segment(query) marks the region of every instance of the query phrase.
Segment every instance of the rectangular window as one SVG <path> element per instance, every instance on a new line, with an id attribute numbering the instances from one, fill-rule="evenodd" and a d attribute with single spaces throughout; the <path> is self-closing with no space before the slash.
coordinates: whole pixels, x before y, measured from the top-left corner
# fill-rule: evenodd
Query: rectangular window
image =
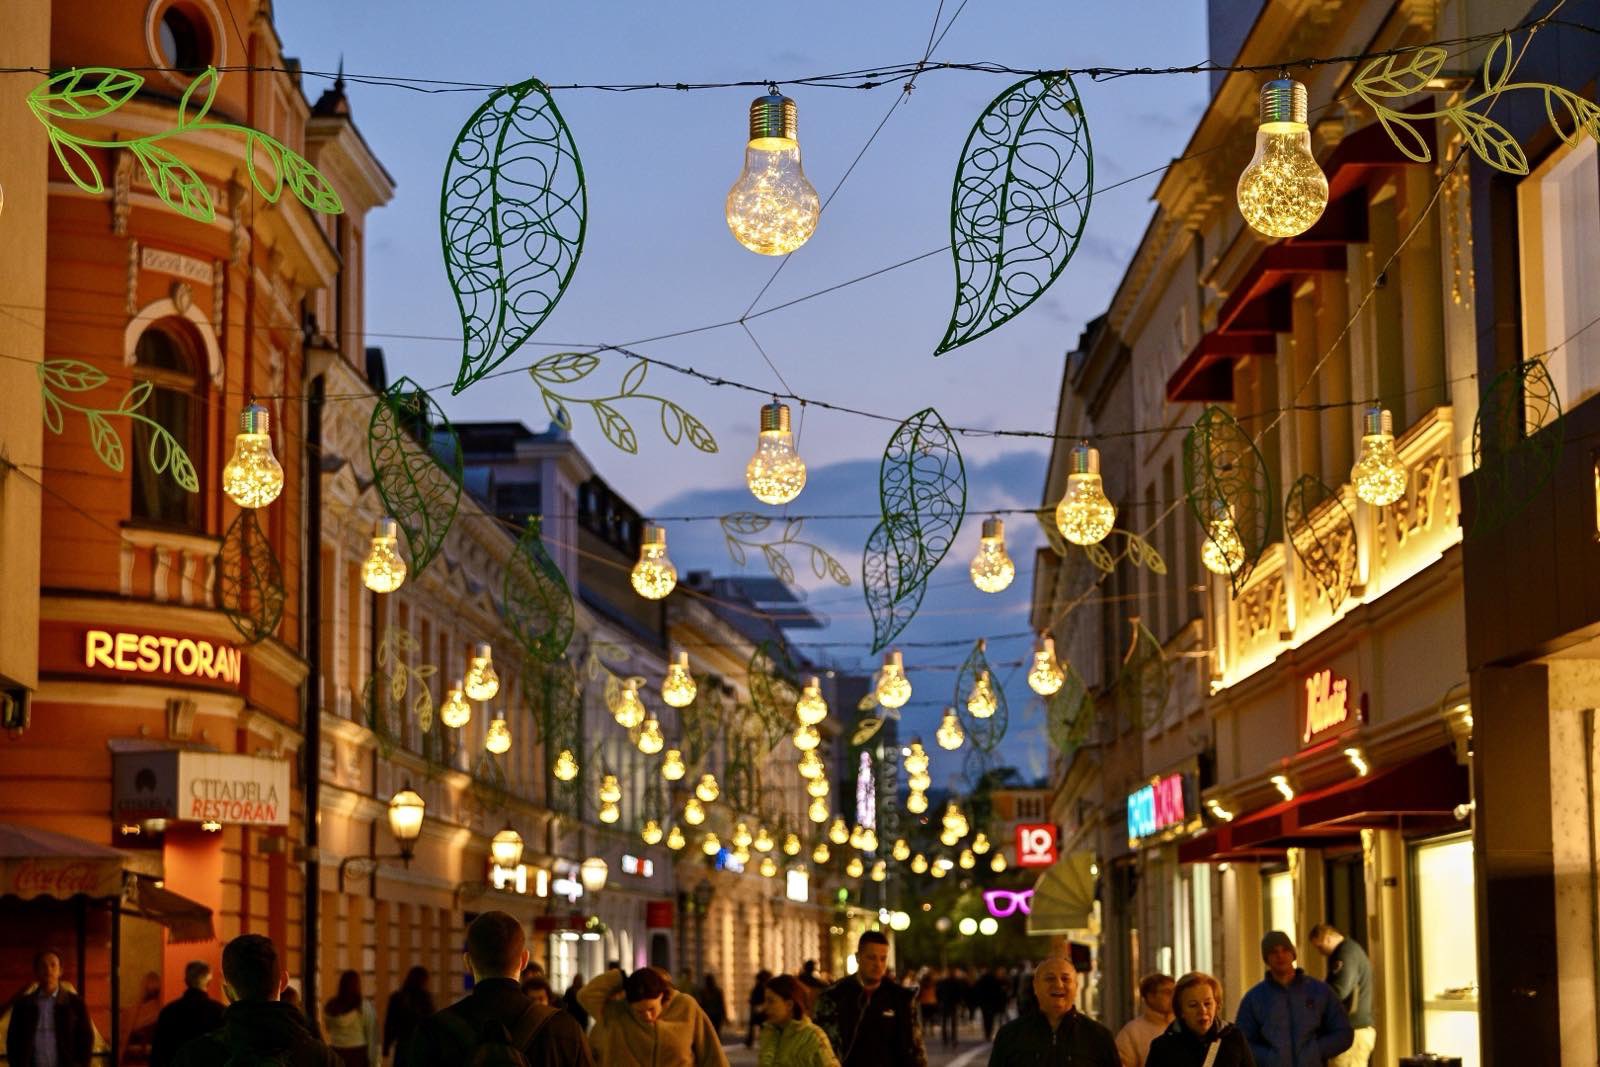
<path id="1" fill-rule="evenodd" d="M 1212 869 L 1210 865 L 1200 864 L 1185 867 L 1192 873 L 1190 881 L 1192 896 L 1191 919 L 1194 943 L 1193 948 L 1193 970 L 1214 974 L 1212 948 L 1212 898 L 1211 887 Z"/>
<path id="2" fill-rule="evenodd" d="M 1417 1047 L 1437 1054 L 1460 1057 L 1464 1067 L 1479 1067 L 1479 1041 L 1474 854 L 1470 834 L 1422 842 L 1412 847 L 1412 900 L 1417 1016 L 1420 1022 Z"/>
<path id="3" fill-rule="evenodd" d="M 1563 408 L 1568 411 L 1600 390 L 1600 329 L 1579 333 L 1593 318 L 1592 294 L 1600 287 L 1600 175 L 1595 142 L 1585 137 L 1577 147 L 1558 149 L 1518 186 L 1518 200 L 1524 360 L 1542 354 Z M 1543 424 L 1545 409 L 1529 407 L 1530 431 Z"/>
<path id="4" fill-rule="evenodd" d="M 1287 934 L 1292 941 L 1296 941 L 1293 873 L 1289 869 L 1263 874 L 1263 898 L 1267 930 L 1278 930 Z"/>

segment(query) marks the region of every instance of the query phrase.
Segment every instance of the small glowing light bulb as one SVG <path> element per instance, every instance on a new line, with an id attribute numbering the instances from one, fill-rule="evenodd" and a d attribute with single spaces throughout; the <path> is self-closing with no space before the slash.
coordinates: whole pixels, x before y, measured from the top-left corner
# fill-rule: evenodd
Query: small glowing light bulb
<path id="1" fill-rule="evenodd" d="M 830 791 L 830 785 L 825 777 L 819 776 L 808 780 L 806 787 L 808 795 L 814 798 L 824 798 L 828 796 Z"/>
<path id="2" fill-rule="evenodd" d="M 488 643 L 477 644 L 464 680 L 464 690 L 467 697 L 476 701 L 486 701 L 492 699 L 499 692 L 499 679 L 492 663 L 492 650 Z"/>
<path id="3" fill-rule="evenodd" d="M 1015 576 L 1015 565 L 1007 553 L 1004 537 L 1004 523 L 1000 518 L 990 518 L 983 521 L 978 551 L 970 566 L 970 575 L 975 586 L 985 593 L 997 593 L 1009 587 Z"/>
<path id="4" fill-rule="evenodd" d="M 965 739 L 964 730 L 953 707 L 946 707 L 943 718 L 936 732 L 936 740 L 940 747 L 947 750 L 955 750 L 961 747 Z"/>
<path id="5" fill-rule="evenodd" d="M 872 827 L 864 827 L 862 834 L 862 843 L 860 847 L 862 851 L 869 852 L 876 852 L 878 848 L 878 841 L 875 831 Z"/>
<path id="6" fill-rule="evenodd" d="M 801 725 L 795 731 L 792 738 L 795 748 L 803 752 L 816 749 L 820 744 L 820 734 L 815 727 L 807 725 Z"/>
<path id="7" fill-rule="evenodd" d="M 695 826 L 702 824 L 706 817 L 703 805 L 698 798 L 691 797 L 686 800 L 683 815 L 684 822 L 690 825 Z"/>
<path id="8" fill-rule="evenodd" d="M 1214 517 L 1209 525 L 1206 538 L 1201 548 L 1201 557 L 1203 565 L 1212 572 L 1221 575 L 1231 575 L 1240 569 L 1245 559 L 1245 549 L 1234 521 L 1226 504 L 1219 502 L 1213 508 Z"/>
<path id="9" fill-rule="evenodd" d="M 489 722 L 485 737 L 485 749 L 494 754 L 503 754 L 509 750 L 512 743 L 512 738 L 509 726 L 503 717 L 505 712 L 501 711 Z"/>
<path id="10" fill-rule="evenodd" d="M 811 821 L 819 824 L 827 821 L 830 813 L 826 798 L 818 797 L 812 800 L 808 808 L 808 816 Z"/>
<path id="11" fill-rule="evenodd" d="M 967 700 L 967 710 L 976 719 L 984 719 L 992 717 L 998 709 L 998 701 L 987 670 L 979 670 L 976 675 Z"/>
<path id="12" fill-rule="evenodd" d="M 828 832 L 829 840 L 838 845 L 843 845 L 849 840 L 850 831 L 842 817 L 836 817 L 830 826 Z"/>
<path id="13" fill-rule="evenodd" d="M 751 859 L 751 855 L 748 849 L 740 847 L 733 850 L 730 854 L 732 859 L 742 867 L 748 865 Z"/>
<path id="14" fill-rule="evenodd" d="M 576 778 L 580 770 L 579 765 L 571 749 L 562 749 L 558 755 L 553 767 L 553 774 L 559 781 L 570 782 Z"/>
<path id="15" fill-rule="evenodd" d="M 401 587 L 407 574 L 407 566 L 396 550 L 398 530 L 398 523 L 392 518 L 385 517 L 377 520 L 368 555 L 362 566 L 363 584 L 372 591 L 385 594 L 394 592 Z"/>
<path id="16" fill-rule="evenodd" d="M 886 654 L 876 687 L 876 695 L 880 704 L 889 709 L 896 709 L 906 705 L 912 694 L 912 686 L 904 671 L 902 654 L 898 651 L 892 651 Z"/>
<path id="17" fill-rule="evenodd" d="M 666 751 L 663 760 L 661 771 L 663 778 L 669 781 L 678 781 L 684 778 L 687 769 L 680 749 L 673 748 Z"/>
<path id="18" fill-rule="evenodd" d="M 976 859 L 973 853 L 970 849 L 963 849 L 959 855 L 958 860 L 958 865 L 963 869 L 969 870 L 974 868 L 976 863 Z"/>
<path id="19" fill-rule="evenodd" d="M 708 772 L 703 774 L 695 788 L 695 796 L 704 803 L 711 803 L 716 801 L 720 794 L 720 788 L 714 775 Z"/>
<path id="20" fill-rule="evenodd" d="M 901 838 L 895 841 L 892 847 L 891 855 L 897 861 L 904 862 L 910 855 L 909 843 L 905 839 Z"/>
<path id="21" fill-rule="evenodd" d="M 688 669 L 688 658 L 686 652 L 679 652 L 676 659 L 669 667 L 661 686 L 661 697 L 664 703 L 673 708 L 683 708 L 689 706 L 694 700 L 697 694 L 697 686 Z"/>
<path id="22" fill-rule="evenodd" d="M 975 835 L 971 848 L 976 855 L 982 855 L 987 853 L 991 846 L 987 836 L 981 832 Z"/>
<path id="23" fill-rule="evenodd" d="M 471 705 L 465 700 L 462 681 L 458 680 L 448 691 L 444 700 L 440 707 L 440 721 L 448 728 L 458 729 L 469 723 L 471 716 Z"/>
<path id="24" fill-rule="evenodd" d="M 746 475 L 748 488 L 759 501 L 770 505 L 781 505 L 791 502 L 800 494 L 806 483 L 806 465 L 794 448 L 789 407 L 775 400 L 761 408 L 757 450 L 747 467 Z"/>
<path id="25" fill-rule="evenodd" d="M 798 765 L 798 770 L 801 776 L 809 780 L 819 780 L 824 773 L 825 765 L 819 754 L 814 749 L 803 753 Z"/>
<path id="26" fill-rule="evenodd" d="M 638 695 L 638 686 L 641 680 L 636 677 L 630 677 L 622 682 L 621 687 L 613 713 L 615 721 L 625 729 L 631 730 L 639 726 L 644 722 L 648 712 Z"/>
<path id="27" fill-rule="evenodd" d="M 618 805 L 614 803 L 602 803 L 598 810 L 598 817 L 601 822 L 607 824 L 612 824 L 617 822 L 620 818 L 620 809 Z"/>
<path id="28" fill-rule="evenodd" d="M 687 842 L 682 830 L 674 824 L 669 830 L 667 835 L 666 842 L 667 847 L 674 851 L 680 851 L 686 846 Z"/>
<path id="29" fill-rule="evenodd" d="M 758 828 L 753 841 L 753 846 L 757 851 L 762 853 L 771 852 L 775 846 L 774 840 L 767 828 L 763 826 Z"/>
<path id="30" fill-rule="evenodd" d="M 640 752 L 646 755 L 653 755 L 661 752 L 664 746 L 664 737 L 659 720 L 653 715 L 649 715 L 640 726 L 637 742 L 637 746 Z"/>
<path id="31" fill-rule="evenodd" d="M 921 741 L 914 739 L 903 759 L 903 765 L 908 774 L 914 775 L 925 773 L 929 770 L 929 758 Z"/>
<path id="32" fill-rule="evenodd" d="M 797 834 L 790 832 L 785 837 L 782 848 L 783 852 L 789 856 L 794 856 L 799 854 L 803 847 Z"/>
<path id="33" fill-rule="evenodd" d="M 1042 696 L 1050 696 L 1060 690 L 1065 680 L 1065 675 L 1057 660 L 1053 638 L 1045 633 L 1040 640 L 1040 645 L 1034 654 L 1033 663 L 1028 676 L 1028 684 L 1033 691 Z"/>
<path id="34" fill-rule="evenodd" d="M 845 872 L 848 877 L 853 878 L 861 878 L 865 872 L 865 868 L 863 863 L 859 856 L 852 856 L 846 865 Z"/>
<path id="35" fill-rule="evenodd" d="M 927 811 L 928 803 L 925 793 L 919 791 L 913 791 L 908 794 L 906 805 L 907 811 L 913 814 L 921 814 Z"/>
<path id="36" fill-rule="evenodd" d="M 1265 82 L 1260 93 L 1260 116 L 1254 157 L 1241 174 L 1236 187 L 1237 204 L 1246 222 L 1262 235 L 1278 238 L 1296 236 L 1311 228 L 1322 215 L 1329 197 L 1328 181 L 1313 156 L 1307 120 L 1307 88 L 1301 83 L 1287 77 Z"/>
<path id="37" fill-rule="evenodd" d="M 721 844 L 716 832 L 707 832 L 702 841 L 701 849 L 704 854 L 708 856 L 716 856 L 721 850 Z"/>
<path id="38" fill-rule="evenodd" d="M 646 845 L 654 845 L 661 842 L 664 835 L 658 821 L 654 819 L 648 819 L 641 829 L 641 838 Z"/>
<path id="39" fill-rule="evenodd" d="M 1006 870 L 1007 864 L 1003 853 L 996 851 L 991 859 L 990 864 L 991 871 L 995 873 L 1000 873 Z"/>
<path id="40" fill-rule="evenodd" d="M 608 773 L 604 775 L 598 792 L 598 799 L 603 803 L 619 803 L 622 795 L 619 782 L 616 776 Z"/>
<path id="41" fill-rule="evenodd" d="M 815 847 L 812 853 L 812 858 L 814 862 L 820 864 L 828 862 L 831 854 L 826 842 L 819 842 Z"/>
<path id="42" fill-rule="evenodd" d="M 859 851 L 863 849 L 863 829 L 858 823 L 851 828 L 848 838 L 848 842 L 851 847 Z"/>
<path id="43" fill-rule="evenodd" d="M 931 774 L 925 771 L 914 774 L 908 776 L 908 785 L 911 790 L 925 793 L 932 785 Z"/>
<path id="44" fill-rule="evenodd" d="M 254 509 L 267 506 L 279 496 L 284 486 L 284 471 L 273 452 L 269 431 L 270 416 L 265 407 L 252 402 L 242 410 L 240 418 L 240 430 L 235 439 L 235 451 L 223 470 L 223 488 L 227 496 L 241 507 Z"/>
<path id="45" fill-rule="evenodd" d="M 1116 518 L 1116 509 L 1105 495 L 1100 472 L 1100 458 L 1098 449 L 1082 443 L 1073 448 L 1069 456 L 1069 471 L 1066 490 L 1056 509 L 1055 520 L 1059 532 L 1069 542 L 1084 546 L 1099 543 L 1111 532 Z"/>
<path id="46" fill-rule="evenodd" d="M 631 572 L 631 583 L 635 591 L 642 597 L 652 600 L 661 600 L 671 593 L 677 583 L 677 571 L 667 554 L 665 529 L 659 526 L 646 524 L 643 530 L 638 560 Z"/>
<path id="47" fill-rule="evenodd" d="M 814 726 L 822 722 L 828 714 L 828 706 L 820 691 L 820 679 L 813 675 L 803 688 L 801 695 L 796 704 L 796 715 L 802 725 Z"/>
<path id="48" fill-rule="evenodd" d="M 734 237 L 749 250 L 765 255 L 784 255 L 802 246 L 814 231 L 822 208 L 817 193 L 803 172 L 797 137 L 797 109 L 793 100 L 781 95 L 774 84 L 767 95 L 759 97 L 750 104 L 749 134 L 743 171 L 728 193 L 725 208 L 727 224 Z"/>
<path id="49" fill-rule="evenodd" d="M 930 874 L 935 878 L 942 878 L 946 877 L 947 869 L 943 862 L 933 864 Z M 969 918 L 967 921 L 971 921 Z"/>
<path id="50" fill-rule="evenodd" d="M 951 828 L 947 827 L 941 831 L 939 837 L 940 843 L 947 847 L 952 847 L 958 843 L 960 839 L 960 835 Z"/>
<path id="51" fill-rule="evenodd" d="M 771 856 L 765 856 L 761 861 L 759 867 L 759 873 L 764 877 L 770 878 L 775 877 L 778 868 L 776 863 Z"/>
<path id="52" fill-rule="evenodd" d="M 735 824 L 731 839 L 734 846 L 741 849 L 751 847 L 754 838 L 745 821 L 740 821 Z"/>
<path id="53" fill-rule="evenodd" d="M 871 880 L 875 882 L 884 882 L 887 877 L 887 866 L 885 861 L 880 859 L 875 862 L 872 867 L 870 873 Z"/>
<path id="54" fill-rule="evenodd" d="M 1399 500 L 1406 492 L 1407 472 L 1395 449 L 1390 410 L 1373 407 L 1365 412 L 1361 451 L 1351 471 L 1351 480 L 1360 499 L 1374 506 L 1386 506 Z"/>
<path id="55" fill-rule="evenodd" d="M 913 873 L 921 875 L 928 871 L 928 862 L 922 853 L 918 853 L 910 860 L 910 866 Z"/>

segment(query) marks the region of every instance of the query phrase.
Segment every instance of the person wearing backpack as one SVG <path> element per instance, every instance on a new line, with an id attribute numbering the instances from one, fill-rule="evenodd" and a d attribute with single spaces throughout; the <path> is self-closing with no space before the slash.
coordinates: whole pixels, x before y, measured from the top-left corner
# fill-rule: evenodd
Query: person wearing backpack
<path id="1" fill-rule="evenodd" d="M 229 941 L 221 954 L 225 993 L 230 1003 L 223 1013 L 221 1027 L 182 1045 L 172 1063 L 179 1067 L 342 1067 L 340 1057 L 314 1034 L 301 1011 L 278 999 L 289 978 L 280 967 L 272 940 L 258 934 L 246 934 Z"/>
<path id="2" fill-rule="evenodd" d="M 472 993 L 419 1023 L 408 1048 L 407 1063 L 456 1067 L 594 1067 L 587 1043 L 577 1021 L 558 1007 L 535 1004 L 520 988 L 519 977 L 529 958 L 521 923 L 504 911 L 489 911 L 476 918 L 466 931 L 466 962 L 475 979 Z"/>

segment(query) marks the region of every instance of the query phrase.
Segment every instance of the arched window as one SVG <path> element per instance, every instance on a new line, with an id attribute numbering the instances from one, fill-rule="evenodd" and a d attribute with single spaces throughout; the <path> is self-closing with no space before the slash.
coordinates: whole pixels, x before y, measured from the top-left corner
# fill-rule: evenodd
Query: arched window
<path id="1" fill-rule="evenodd" d="M 134 378 L 152 383 L 150 395 L 138 410 L 170 433 L 195 466 L 204 486 L 203 416 L 201 359 L 184 325 L 169 319 L 155 322 L 140 335 L 135 350 Z M 129 463 L 132 473 L 132 517 L 136 520 L 195 529 L 201 525 L 200 494 L 188 492 L 178 484 L 169 471 L 157 473 L 150 463 L 151 426 L 134 419 Z"/>

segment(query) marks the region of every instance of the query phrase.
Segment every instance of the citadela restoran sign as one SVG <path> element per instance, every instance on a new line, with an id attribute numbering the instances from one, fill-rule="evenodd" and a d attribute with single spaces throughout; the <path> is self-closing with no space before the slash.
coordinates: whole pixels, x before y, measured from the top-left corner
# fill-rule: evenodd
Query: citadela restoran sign
<path id="1" fill-rule="evenodd" d="M 286 826 L 289 822 L 289 761 L 244 755 L 167 749 L 115 753 L 113 774 L 114 816 L 126 821 L 154 818 L 193 822 L 213 821 L 225 824 Z"/>

